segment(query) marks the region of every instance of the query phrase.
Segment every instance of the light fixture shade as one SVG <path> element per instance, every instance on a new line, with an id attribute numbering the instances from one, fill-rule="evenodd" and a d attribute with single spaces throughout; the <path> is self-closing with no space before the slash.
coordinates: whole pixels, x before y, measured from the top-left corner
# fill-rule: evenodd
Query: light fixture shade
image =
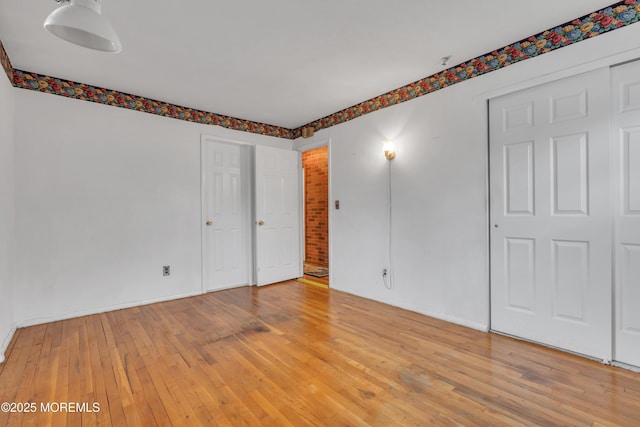
<path id="1" fill-rule="evenodd" d="M 70 0 L 69 3 L 53 11 L 44 22 L 44 28 L 53 34 L 69 42 L 95 50 L 116 53 L 122 50 L 121 42 L 112 27 L 100 13 L 100 0 Z"/>
<path id="2" fill-rule="evenodd" d="M 395 145 L 393 142 L 389 141 L 385 141 L 383 145 L 383 149 L 385 156 L 388 160 L 390 160 L 394 159 L 396 154 L 395 151 Z"/>

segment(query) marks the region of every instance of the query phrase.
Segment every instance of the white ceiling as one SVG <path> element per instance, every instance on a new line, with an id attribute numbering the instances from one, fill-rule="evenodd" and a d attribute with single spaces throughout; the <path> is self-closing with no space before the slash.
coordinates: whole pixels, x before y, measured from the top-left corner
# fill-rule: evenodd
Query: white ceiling
<path id="1" fill-rule="evenodd" d="M 43 23 L 48 14 L 58 6 L 54 0 L 0 0 L 0 36 L 14 68 L 107 88 L 206 111 L 290 128 L 294 128 L 442 70 L 441 57 L 452 55 L 451 66 L 612 4 L 615 0 L 395 0 L 244 0 L 228 1 L 206 0 L 102 0 L 102 14 L 112 23 L 124 46 L 120 54 L 100 53 L 66 43 L 44 31 Z"/>

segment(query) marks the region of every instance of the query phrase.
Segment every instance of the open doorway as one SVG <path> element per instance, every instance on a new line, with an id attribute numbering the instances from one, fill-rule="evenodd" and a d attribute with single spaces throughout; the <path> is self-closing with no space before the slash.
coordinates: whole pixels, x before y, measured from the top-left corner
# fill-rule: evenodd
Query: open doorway
<path id="1" fill-rule="evenodd" d="M 329 186 L 328 163 L 328 145 L 302 152 L 302 163 L 304 171 L 304 256 L 304 280 L 320 285 L 329 286 Z"/>

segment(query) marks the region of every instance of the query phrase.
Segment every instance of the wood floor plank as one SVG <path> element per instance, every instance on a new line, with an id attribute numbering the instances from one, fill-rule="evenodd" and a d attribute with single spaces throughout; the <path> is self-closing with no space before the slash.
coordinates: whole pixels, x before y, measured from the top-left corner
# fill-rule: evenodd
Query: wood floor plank
<path id="1" fill-rule="evenodd" d="M 41 425 L 95 426 L 171 426 L 194 425 L 221 426 L 381 426 L 464 425 L 525 426 L 542 425 L 627 426 L 640 425 L 640 374 L 499 335 L 481 332 L 328 289 L 292 281 L 270 286 L 237 288 L 205 295 L 20 329 L 10 344 L 6 362 L 0 368 L 0 402 L 77 402 L 98 403 L 100 411 L 15 413 L 0 412 L 0 426 Z"/>

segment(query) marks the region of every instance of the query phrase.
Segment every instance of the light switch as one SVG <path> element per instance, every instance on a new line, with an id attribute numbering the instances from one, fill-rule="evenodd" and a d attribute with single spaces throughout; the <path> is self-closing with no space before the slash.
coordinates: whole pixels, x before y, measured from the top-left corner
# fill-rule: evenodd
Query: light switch
<path id="1" fill-rule="evenodd" d="M 335 200 L 335 209 L 338 210 L 340 209 L 340 202 L 339 200 Z"/>

